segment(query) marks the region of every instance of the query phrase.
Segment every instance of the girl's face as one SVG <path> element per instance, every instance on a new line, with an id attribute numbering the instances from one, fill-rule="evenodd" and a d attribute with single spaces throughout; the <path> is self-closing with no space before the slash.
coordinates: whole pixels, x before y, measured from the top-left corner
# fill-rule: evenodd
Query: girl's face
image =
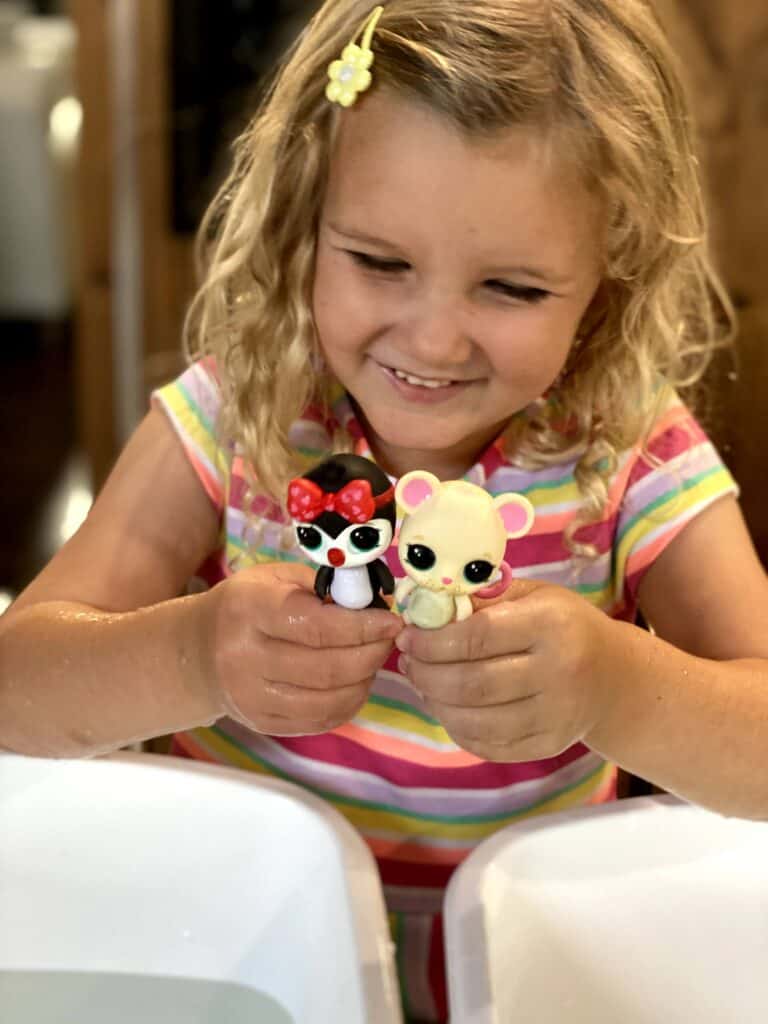
<path id="1" fill-rule="evenodd" d="M 370 95 L 342 116 L 319 231 L 313 305 L 320 342 L 330 368 L 359 405 L 375 456 L 396 475 L 417 467 L 460 476 L 515 413 L 543 394 L 562 369 L 579 324 L 601 280 L 602 208 L 571 166 L 546 157 L 534 131 L 517 128 L 492 143 L 472 141 L 432 111 L 383 91 Z"/>

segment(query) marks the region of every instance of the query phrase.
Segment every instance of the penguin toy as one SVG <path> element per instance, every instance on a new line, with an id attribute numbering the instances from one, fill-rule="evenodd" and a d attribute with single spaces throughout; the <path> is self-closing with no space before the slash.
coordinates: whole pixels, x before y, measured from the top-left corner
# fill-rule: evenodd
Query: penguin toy
<path id="1" fill-rule="evenodd" d="M 316 466 L 304 476 L 289 481 L 287 506 L 301 551 L 319 566 L 315 579 L 315 591 L 322 600 L 329 594 L 333 602 L 347 608 L 388 607 L 381 594 L 393 594 L 394 579 L 387 565 L 380 559 L 392 543 L 396 522 L 395 490 L 389 479 L 381 469 L 368 459 L 353 454 L 336 454 Z"/>

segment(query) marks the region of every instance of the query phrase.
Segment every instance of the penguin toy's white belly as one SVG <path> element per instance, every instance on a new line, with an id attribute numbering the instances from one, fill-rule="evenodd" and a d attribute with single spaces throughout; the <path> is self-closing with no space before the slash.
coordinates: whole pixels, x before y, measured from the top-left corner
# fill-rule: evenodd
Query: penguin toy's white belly
<path id="1" fill-rule="evenodd" d="M 331 597 L 336 604 L 351 609 L 362 609 L 368 607 L 373 600 L 374 596 L 368 572 L 367 566 L 364 565 L 357 567 L 335 569 L 330 589 Z"/>

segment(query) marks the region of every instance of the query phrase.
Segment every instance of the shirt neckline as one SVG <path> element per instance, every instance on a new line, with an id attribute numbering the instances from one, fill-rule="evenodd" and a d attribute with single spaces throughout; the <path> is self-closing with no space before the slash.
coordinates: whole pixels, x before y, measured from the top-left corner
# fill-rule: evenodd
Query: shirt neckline
<path id="1" fill-rule="evenodd" d="M 332 402 L 332 421 L 348 432 L 354 443 L 354 453 L 375 462 L 376 460 L 362 425 L 355 413 L 350 397 L 338 383 L 334 390 L 335 396 Z M 503 447 L 504 431 L 489 443 L 472 466 L 462 475 L 461 479 L 483 487 L 493 473 L 501 466 L 509 463 Z M 391 481 L 396 482 L 397 478 L 388 474 Z"/>

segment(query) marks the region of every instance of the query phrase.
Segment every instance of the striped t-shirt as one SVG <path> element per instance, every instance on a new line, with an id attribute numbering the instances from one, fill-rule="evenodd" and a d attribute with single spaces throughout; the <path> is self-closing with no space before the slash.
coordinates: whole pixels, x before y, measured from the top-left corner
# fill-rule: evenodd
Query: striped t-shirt
<path id="1" fill-rule="evenodd" d="M 488 763 L 456 746 L 399 673 L 396 649 L 376 678 L 368 701 L 352 721 L 324 735 L 277 738 L 258 734 L 229 719 L 176 736 L 177 752 L 291 780 L 326 798 L 359 830 L 377 859 L 392 911 L 436 911 L 450 874 L 478 843 L 503 827 L 533 815 L 609 800 L 615 795 L 615 768 L 580 743 L 553 757 L 530 763 Z M 638 586 L 647 568 L 688 521 L 719 497 L 736 492 L 735 484 L 705 433 L 671 390 L 645 445 L 622 453 L 609 487 L 610 498 L 601 522 L 579 530 L 578 540 L 595 545 L 599 557 L 578 569 L 563 534 L 581 506 L 574 474 L 575 460 L 538 470 L 521 469 L 506 457 L 499 441 L 491 444 L 464 477 L 493 494 L 511 491 L 526 495 L 536 510 L 531 534 L 508 543 L 506 559 L 517 576 L 555 583 L 575 591 L 614 618 L 635 619 Z M 210 362 L 199 362 L 154 395 L 154 401 L 166 411 L 201 482 L 221 517 L 220 544 L 197 574 L 209 586 L 242 568 L 265 562 L 306 560 L 295 546 L 290 522 L 273 502 L 258 496 L 246 517 L 243 461 L 232 445 L 222 444 L 216 429 L 221 398 Z M 293 426 L 291 441 L 307 455 L 327 456 L 333 425 L 311 410 Z M 356 439 L 357 454 L 372 455 L 346 395 L 341 397 L 332 414 Z M 386 559 L 396 579 L 403 576 L 394 541 Z"/>

